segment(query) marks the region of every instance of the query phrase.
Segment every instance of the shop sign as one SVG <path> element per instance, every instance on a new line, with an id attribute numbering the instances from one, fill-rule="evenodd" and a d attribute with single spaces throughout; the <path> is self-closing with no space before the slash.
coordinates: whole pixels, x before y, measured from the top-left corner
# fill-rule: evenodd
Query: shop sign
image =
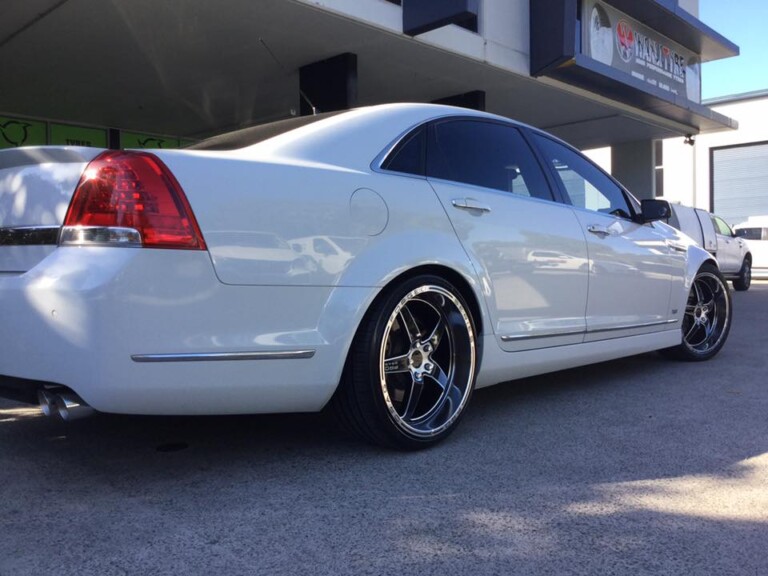
<path id="1" fill-rule="evenodd" d="M 700 56 L 669 39 L 620 11 L 598 0 L 582 0 L 582 52 L 593 59 L 630 75 L 634 78 L 654 87 L 697 103 L 701 101 Z"/>
<path id="2" fill-rule="evenodd" d="M 10 148 L 22 146 L 30 146 L 45 145 L 47 142 L 47 127 L 45 122 L 36 121 L 19 118 L 0 116 L 0 149 L 5 148 Z"/>
<path id="3" fill-rule="evenodd" d="M 93 147 L 104 148 L 108 148 L 107 131 L 103 129 L 94 128 L 62 124 L 56 124 L 52 123 L 50 126 L 50 144 L 54 145 L 77 146 Z"/>

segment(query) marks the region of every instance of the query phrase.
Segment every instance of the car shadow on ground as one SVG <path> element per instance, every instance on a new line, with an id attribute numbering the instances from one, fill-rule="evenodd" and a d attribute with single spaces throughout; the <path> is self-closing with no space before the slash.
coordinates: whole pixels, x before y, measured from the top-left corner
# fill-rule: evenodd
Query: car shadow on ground
<path id="1" fill-rule="evenodd" d="M 705 364 L 673 363 L 654 353 L 511 382 L 476 391 L 464 420 L 454 435 L 435 449 L 409 455 L 367 445 L 340 427 L 330 409 L 318 414 L 291 414 L 206 417 L 129 416 L 104 414 L 68 423 L 44 417 L 37 408 L 9 402 L 0 407 L 0 425 L 4 430 L 4 450 L 50 461 L 62 458 L 62 465 L 81 466 L 105 472 L 105 464 L 130 464 L 134 473 L 140 473 L 141 467 L 173 460 L 176 474 L 207 461 L 240 463 L 278 456 L 285 461 L 294 453 L 299 458 L 359 457 L 392 460 L 430 459 L 443 451 L 452 453 L 467 451 L 463 458 L 469 466 L 490 448 L 510 459 L 546 467 L 548 461 L 562 473 L 564 461 L 601 461 L 600 469 L 588 468 L 583 471 L 594 481 L 604 482 L 718 472 L 726 462 L 736 463 L 768 451 L 768 439 L 738 433 L 748 427 L 749 412 L 737 409 L 748 400 L 749 390 L 716 377 L 712 369 L 729 361 L 727 351 L 722 358 Z M 729 430 L 712 435 L 712 420 L 729 423 Z M 712 406 L 702 405 L 709 395 Z M 704 445 L 708 456 L 700 454 Z"/>

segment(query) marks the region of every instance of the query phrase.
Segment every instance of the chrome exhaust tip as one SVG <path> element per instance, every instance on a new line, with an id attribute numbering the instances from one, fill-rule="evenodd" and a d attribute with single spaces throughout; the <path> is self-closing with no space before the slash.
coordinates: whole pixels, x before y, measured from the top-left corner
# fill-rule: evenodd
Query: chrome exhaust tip
<path id="1" fill-rule="evenodd" d="M 44 389 L 40 389 L 37 393 L 38 401 L 43 414 L 49 417 L 55 414 L 55 410 L 54 406 L 55 402 L 55 395 L 48 390 Z"/>
<path id="2" fill-rule="evenodd" d="M 71 392 L 63 392 L 56 395 L 53 403 L 53 407 L 56 413 L 65 421 L 70 421 L 83 418 L 90 416 L 94 413 L 94 409 L 88 405 L 78 396 Z"/>

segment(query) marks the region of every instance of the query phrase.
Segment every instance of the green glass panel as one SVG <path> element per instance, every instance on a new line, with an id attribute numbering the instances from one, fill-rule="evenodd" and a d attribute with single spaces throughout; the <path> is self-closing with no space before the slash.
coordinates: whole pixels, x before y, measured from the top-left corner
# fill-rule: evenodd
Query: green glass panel
<path id="1" fill-rule="evenodd" d="M 42 122 L 10 117 L 0 116 L 0 148 L 9 148 L 23 146 L 30 146 L 43 145 L 47 144 L 46 123 Z"/>
<path id="2" fill-rule="evenodd" d="M 107 131 L 103 129 L 61 124 L 51 124 L 51 144 L 56 145 L 79 146 L 108 148 L 107 137 Z"/>
<path id="3" fill-rule="evenodd" d="M 176 137 L 162 136 L 149 134 L 121 131 L 120 136 L 120 147 L 123 149 L 158 149 L 179 148 L 179 141 Z"/>

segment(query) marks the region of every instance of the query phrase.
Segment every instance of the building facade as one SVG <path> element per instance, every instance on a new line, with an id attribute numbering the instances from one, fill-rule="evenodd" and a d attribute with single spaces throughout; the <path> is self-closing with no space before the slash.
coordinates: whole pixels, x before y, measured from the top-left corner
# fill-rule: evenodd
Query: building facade
<path id="1" fill-rule="evenodd" d="M 737 55 L 739 48 L 698 19 L 698 0 L 219 0 L 9 0 L 0 24 L 0 147 L 36 144 L 63 144 L 114 147 L 173 147 L 216 133 L 297 115 L 395 101 L 439 102 L 487 110 L 543 128 L 581 148 L 612 147 L 613 173 L 639 197 L 655 196 L 658 152 L 654 141 L 738 127 L 725 109 L 713 109 L 700 101 L 701 63 Z"/>
<path id="2" fill-rule="evenodd" d="M 768 216 L 768 90 L 713 99 L 705 103 L 713 109 L 738 121 L 738 129 L 701 134 L 694 138 L 693 145 L 686 145 L 684 137 L 665 140 L 663 144 L 663 195 L 669 199 L 715 212 L 733 226 L 752 216 Z"/>

